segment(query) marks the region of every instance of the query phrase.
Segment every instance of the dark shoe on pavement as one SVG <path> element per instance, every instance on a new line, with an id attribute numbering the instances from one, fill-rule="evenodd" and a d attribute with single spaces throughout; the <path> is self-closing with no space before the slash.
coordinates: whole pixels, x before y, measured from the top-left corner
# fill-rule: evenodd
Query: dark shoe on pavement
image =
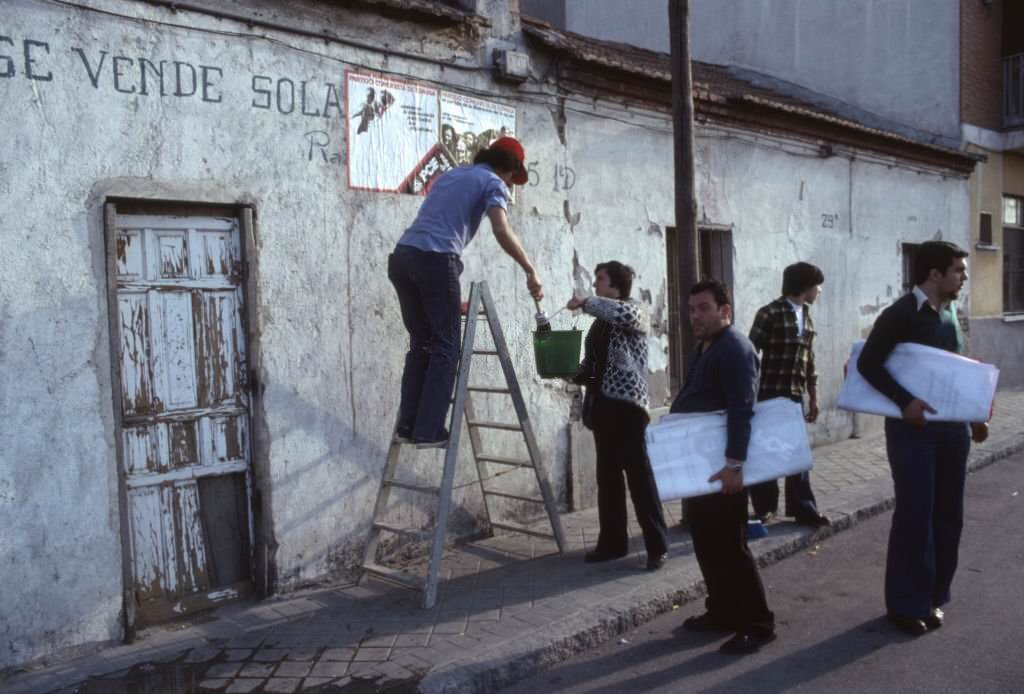
<path id="1" fill-rule="evenodd" d="M 413 443 L 412 437 L 410 429 L 401 428 L 397 428 L 394 433 L 393 440 L 399 443 L 406 444 Z"/>
<path id="2" fill-rule="evenodd" d="M 728 632 L 734 630 L 722 620 L 709 612 L 706 612 L 700 615 L 690 617 L 683 621 L 683 625 L 684 629 L 695 632 L 707 633 L 710 632 Z"/>
<path id="3" fill-rule="evenodd" d="M 800 525 L 816 528 L 826 527 L 830 525 L 830 522 L 827 517 L 819 513 L 820 514 L 795 516 L 795 522 Z"/>
<path id="4" fill-rule="evenodd" d="M 930 614 L 923 620 L 928 630 L 934 630 L 942 627 L 944 620 L 944 611 L 938 608 L 934 608 Z"/>
<path id="5" fill-rule="evenodd" d="M 416 439 L 415 444 L 417 449 L 439 448 L 443 448 L 447 446 L 449 441 L 449 434 L 447 430 L 442 430 L 440 437 L 436 439 Z"/>
<path id="6" fill-rule="evenodd" d="M 594 550 L 585 554 L 584 559 L 585 563 L 596 563 L 620 559 L 626 556 L 628 552 L 624 551 L 620 553 L 612 553 L 599 550 Z"/>
<path id="7" fill-rule="evenodd" d="M 928 628 L 924 620 L 893 613 L 886 615 L 891 623 L 904 633 L 913 636 L 921 636 L 927 632 Z"/>
<path id="8" fill-rule="evenodd" d="M 731 638 L 721 645 L 720 651 L 727 654 L 740 655 L 755 653 L 765 645 L 775 640 L 777 635 L 773 632 L 762 634 L 747 632 L 738 632 Z"/>
<path id="9" fill-rule="evenodd" d="M 663 567 L 667 558 L 667 552 L 653 555 L 648 554 L 646 566 L 646 571 L 655 571 Z"/>

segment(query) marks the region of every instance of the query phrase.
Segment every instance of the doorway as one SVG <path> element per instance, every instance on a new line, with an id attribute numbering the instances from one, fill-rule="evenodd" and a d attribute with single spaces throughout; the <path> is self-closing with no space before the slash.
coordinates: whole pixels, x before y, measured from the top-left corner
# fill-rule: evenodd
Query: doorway
<path id="1" fill-rule="evenodd" d="M 239 218 L 180 209 L 180 213 L 138 214 L 138 205 L 107 204 L 106 214 L 115 400 L 119 434 L 118 461 L 126 589 L 127 629 L 162 622 L 253 593 L 253 537 L 251 449 L 251 405 L 245 322 L 245 276 Z"/>

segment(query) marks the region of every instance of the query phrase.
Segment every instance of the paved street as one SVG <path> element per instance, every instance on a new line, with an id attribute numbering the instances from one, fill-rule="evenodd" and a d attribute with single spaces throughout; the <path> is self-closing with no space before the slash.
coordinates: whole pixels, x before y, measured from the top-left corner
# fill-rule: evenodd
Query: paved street
<path id="1" fill-rule="evenodd" d="M 762 571 L 772 608 L 777 614 L 779 639 L 751 657 L 721 655 L 716 649 L 725 638 L 694 634 L 680 629 L 683 618 L 703 611 L 699 602 L 687 604 L 595 650 L 504 690 L 507 694 L 653 692 L 719 692 L 727 694 L 786 692 L 868 692 L 1000 694 L 1024 690 L 1024 664 L 1021 660 L 1024 612 L 1024 453 L 969 476 L 965 527 L 959 571 L 943 628 L 916 639 L 902 635 L 883 618 L 882 585 L 890 512 L 881 515 Z"/>
<path id="2" fill-rule="evenodd" d="M 602 643 L 617 641 L 621 634 L 681 605 L 676 615 L 695 608 L 704 590 L 686 532 L 672 528 L 670 561 L 654 575 L 641 570 L 645 552 L 634 524 L 632 554 L 623 560 L 594 566 L 580 560 L 597 536 L 596 508 L 562 516 L 570 553 L 561 557 L 549 541 L 511 534 L 455 547 L 446 553 L 437 606 L 423 611 L 416 594 L 375 581 L 331 586 L 248 604 L 232 605 L 190 622 L 149 629 L 134 644 L 114 645 L 17 673 L 0 682 L 4 692 L 161 692 L 216 691 L 236 692 L 355 691 L 491 692 Z M 833 529 L 816 533 L 783 520 L 769 525 L 769 536 L 751 545 L 763 565 L 814 547 L 828 548 L 843 535 L 822 544 L 822 540 L 886 510 L 891 504 L 891 484 L 880 438 L 852 439 L 815 449 L 814 479 L 820 507 L 833 521 Z M 991 439 L 971 450 L 971 467 L 992 465 L 996 478 L 1014 463 L 997 461 L 1024 448 L 1024 392 L 999 392 Z M 835 624 L 854 635 L 879 616 L 878 591 L 849 589 L 853 615 Z M 785 648 L 803 628 L 783 626 L 790 634 L 778 648 Z M 718 667 L 710 652 L 697 665 L 710 670 Z M 424 571 L 425 561 L 410 562 L 408 571 Z M 775 604 L 783 621 L 796 612 Z M 671 521 L 679 503 L 665 505 Z"/>

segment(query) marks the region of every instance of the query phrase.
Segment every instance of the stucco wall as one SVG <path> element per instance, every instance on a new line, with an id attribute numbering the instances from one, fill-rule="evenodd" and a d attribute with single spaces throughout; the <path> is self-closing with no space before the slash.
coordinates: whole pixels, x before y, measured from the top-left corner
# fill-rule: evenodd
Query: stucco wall
<path id="1" fill-rule="evenodd" d="M 901 244 L 943 237 L 966 246 L 968 231 L 967 180 L 897 165 L 865 154 L 822 159 L 798 143 L 710 128 L 698 133 L 698 197 L 702 215 L 710 221 L 734 226 L 737 325 L 747 331 L 757 308 L 780 294 L 782 268 L 800 259 L 820 265 L 826 277 L 824 291 L 812 309 L 818 333 L 816 355 L 822 416 L 811 429 L 816 444 L 848 436 L 852 427 L 850 416 L 834 407 L 851 343 L 865 336 L 881 310 L 901 294 L 902 272 Z"/>
<path id="2" fill-rule="evenodd" d="M 264 503 L 278 547 L 274 561 L 280 590 L 353 566 L 365 537 L 395 409 L 405 338 L 385 270 L 386 256 L 421 202 L 413 196 L 348 191 L 345 183 L 343 70 L 354 65 L 409 74 L 468 91 L 492 86 L 486 74 L 400 60 L 282 32 L 266 32 L 200 15 L 182 16 L 133 2 L 95 2 L 110 15 L 21 0 L 5 13 L 0 69 L 10 66 L 14 74 L 0 81 L 0 118 L 6 125 L 0 201 L 4 214 L 2 268 L 12 280 L 0 287 L 0 379 L 0 522 L 4 526 L 0 580 L 10 588 L 0 598 L 0 668 L 74 645 L 119 637 L 122 579 L 102 213 L 106 195 L 191 202 L 251 203 L 256 211 L 257 293 L 267 440 Z M 338 24 L 362 39 L 387 25 L 395 50 L 409 38 L 429 54 L 473 59 L 458 30 L 434 30 L 425 44 L 415 27 L 355 16 Z M 506 321 L 524 323 L 533 313 L 519 272 L 487 270 Z M 139 57 L 201 75 L 197 89 L 168 82 L 162 95 L 151 74 L 146 95 L 140 92 Z M 539 426 L 542 450 L 554 461 L 565 444 L 555 422 Z M 519 372 L 528 373 L 524 328 L 510 332 Z M 544 255 L 543 240 L 526 241 L 533 255 Z M 416 466 L 425 474 L 437 465 L 424 457 Z M 532 409 L 537 407 L 536 386 L 527 382 Z M 295 104 L 277 98 L 295 88 Z M 456 516 L 456 527 L 465 530 L 469 520 Z M 534 146 L 537 159 L 552 158 Z"/>
<path id="3" fill-rule="evenodd" d="M 565 103 L 494 84 L 486 71 L 455 69 L 277 32 L 269 40 L 241 25 L 196 15 L 186 18 L 136 3 L 102 0 L 96 6 L 161 21 L 157 24 L 26 0 L 17 0 L 4 30 L 15 74 L 0 82 L 0 118 L 7 126 L 0 205 L 4 209 L 2 269 L 15 280 L 0 286 L 0 522 L 8 531 L 2 535 L 0 667 L 120 634 L 121 560 L 101 203 L 110 195 L 149 199 L 252 204 L 257 214 L 254 254 L 265 442 L 261 492 L 277 552 L 271 557 L 281 590 L 349 571 L 360 558 L 396 406 L 405 337 L 385 270 L 387 254 L 421 202 L 414 196 L 352 191 L 346 188 L 341 93 L 345 66 L 389 71 L 515 105 L 534 178 L 520 193 L 510 216 L 543 276 L 550 311 L 591 282 L 594 263 L 615 257 L 638 269 L 635 292 L 665 324 L 665 227 L 673 221 L 670 118 L 569 96 Z M 814 435 L 821 440 L 845 436 L 850 420 L 833 405 L 845 351 L 899 289 L 899 242 L 936 237 L 966 240 L 966 182 L 886 163 L 817 158 L 815 150 L 779 140 L 706 127 L 698 136 L 698 194 L 705 219 L 734 226 L 739 324 L 745 331 L 756 307 L 777 295 L 782 266 L 800 258 L 821 264 L 829 281 L 815 313 L 821 335 L 818 351 L 825 414 Z M 555 494 L 563 500 L 568 461 L 568 397 L 561 383 L 536 378 L 529 341 L 533 310 L 521 271 L 500 251 L 485 226 L 465 256 L 464 284 L 486 278 L 492 286 Z M 416 48 L 443 57 L 473 58 L 456 31 L 433 30 L 426 40 L 416 26 L 352 15 L 336 24 L 360 38 L 387 30 L 396 49 Z M 207 94 L 142 93 L 131 67 L 141 57 L 210 67 Z M 470 532 L 481 507 L 474 484 L 457 490 L 453 528 Z M 307 106 L 290 108 L 254 89 L 257 84 L 306 86 Z M 651 369 L 665 369 L 667 337 L 651 337 Z M 422 453 L 413 470 L 426 476 L 438 470 L 436 453 Z M 429 511 L 410 502 L 401 506 L 402 520 L 422 523 Z M 465 458 L 455 484 L 473 479 Z M 509 410 L 495 403 L 481 406 L 484 415 Z M 24 65 L 25 45 L 35 63 Z"/>
<path id="4" fill-rule="evenodd" d="M 970 324 L 971 356 L 994 365 L 1000 369 L 999 389 L 1018 389 L 1024 386 L 1024 371 L 1021 367 L 1021 356 L 1024 352 L 1024 322 L 1005 322 L 1002 317 L 971 319 Z M 999 416 L 998 394 L 994 415 Z"/>

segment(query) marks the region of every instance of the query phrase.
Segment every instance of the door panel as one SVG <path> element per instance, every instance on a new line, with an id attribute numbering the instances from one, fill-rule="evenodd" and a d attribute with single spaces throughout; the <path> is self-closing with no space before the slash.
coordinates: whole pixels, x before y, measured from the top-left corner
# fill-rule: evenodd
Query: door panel
<path id="1" fill-rule="evenodd" d="M 141 623 L 160 621 L 242 594 L 251 579 L 251 542 L 249 419 L 238 225 L 236 220 L 207 217 L 170 217 L 117 215 L 115 239 L 117 303 L 119 317 L 124 485 L 126 489 L 134 598 Z"/>

